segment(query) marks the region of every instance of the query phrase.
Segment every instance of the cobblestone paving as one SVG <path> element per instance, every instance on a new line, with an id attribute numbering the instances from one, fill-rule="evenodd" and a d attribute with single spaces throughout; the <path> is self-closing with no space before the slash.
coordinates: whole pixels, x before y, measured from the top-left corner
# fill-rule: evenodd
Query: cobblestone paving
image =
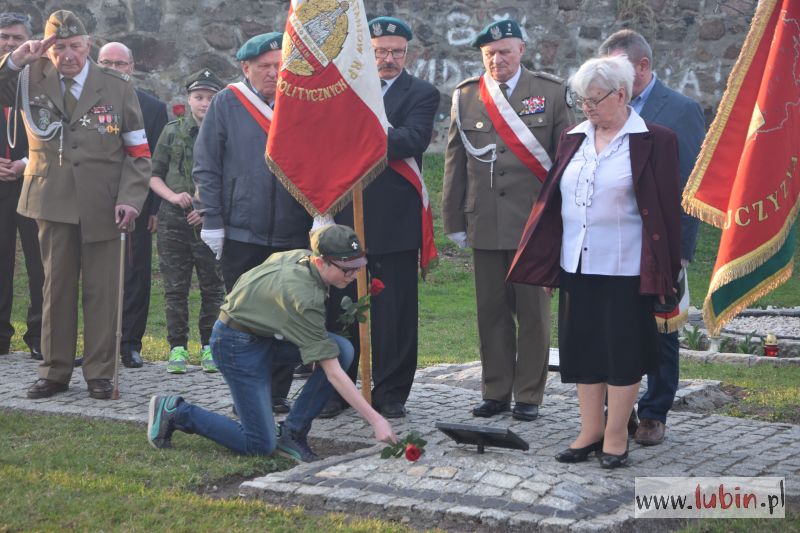
<path id="1" fill-rule="evenodd" d="M 665 444 L 647 449 L 632 442 L 630 467 L 613 471 L 602 470 L 595 460 L 575 465 L 557 464 L 552 455 L 567 447 L 578 431 L 578 408 L 573 386 L 563 385 L 556 374 L 551 374 L 538 421 L 518 422 L 507 414 L 487 420 L 473 418 L 469 410 L 479 399 L 479 364 L 434 366 L 420 371 L 408 404 L 408 417 L 392 421 L 399 435 L 413 429 L 422 433 L 428 441 L 425 455 L 415 464 L 402 459 L 381 460 L 368 425 L 350 408 L 336 419 L 315 421 L 311 437 L 366 445 L 357 451 L 245 482 L 240 489 L 241 494 L 274 502 L 371 515 L 431 526 L 441 522 L 469 529 L 585 531 L 632 528 L 635 476 L 785 476 L 788 494 L 794 502 L 800 494 L 800 427 L 680 411 L 670 413 Z M 120 401 L 95 401 L 88 397 L 80 370 L 76 369 L 68 392 L 43 400 L 26 400 L 25 391 L 35 378 L 36 364 L 21 353 L 0 358 L 0 407 L 60 414 L 68 414 L 145 423 L 149 395 L 166 392 L 180 394 L 195 403 L 228 415 L 231 401 L 221 375 L 204 373 L 196 366 L 183 376 L 167 375 L 164 363 L 147 363 L 143 369 L 121 369 Z M 486 425 L 511 429 L 531 445 L 527 452 L 487 448 L 483 455 L 477 454 L 474 446 L 456 445 L 433 427 L 437 421 Z M 719 384 L 714 382 L 683 383 L 678 398 L 684 402 Z"/>

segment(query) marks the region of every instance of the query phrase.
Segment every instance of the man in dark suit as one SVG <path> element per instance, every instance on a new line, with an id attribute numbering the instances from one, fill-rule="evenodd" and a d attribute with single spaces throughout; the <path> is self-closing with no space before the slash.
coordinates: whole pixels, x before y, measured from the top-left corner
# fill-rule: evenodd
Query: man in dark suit
<path id="1" fill-rule="evenodd" d="M 676 133 L 678 139 L 680 180 L 680 189 L 684 188 L 694 165 L 705 135 L 705 123 L 702 109 L 697 102 L 665 86 L 652 71 L 652 50 L 643 36 L 633 30 L 620 30 L 606 39 L 599 48 L 600 55 L 626 55 L 634 66 L 635 76 L 630 105 L 644 120 L 667 127 Z M 636 442 L 643 445 L 656 445 L 664 441 L 666 416 L 673 403 L 679 380 L 679 343 L 677 330 L 682 323 L 676 322 L 668 327 L 670 333 L 660 333 L 659 345 L 662 359 L 658 374 L 648 374 L 648 388 L 638 403 L 639 426 L 634 435 Z M 694 257 L 699 221 L 682 211 L 681 220 L 681 261 L 684 277 L 686 268 Z"/>
<path id="2" fill-rule="evenodd" d="M 151 283 L 152 235 L 157 230 L 160 199 L 150 190 L 141 213 L 136 222 L 135 228 L 129 235 L 130 244 L 126 252 L 126 261 L 121 345 L 122 363 L 129 368 L 140 368 L 143 364 L 140 352 L 148 317 Z M 152 154 L 162 131 L 168 120 L 166 104 L 142 90 L 135 89 L 141 109 L 149 147 Z M 109 42 L 101 48 L 98 55 L 98 63 L 102 66 L 113 69 L 132 77 L 134 69 L 134 59 L 131 50 L 120 42 Z"/>
<path id="3" fill-rule="evenodd" d="M 372 394 L 373 405 L 385 418 L 405 417 L 405 404 L 411 389 L 417 364 L 418 324 L 417 272 L 422 241 L 422 199 L 408 178 L 389 167 L 364 189 L 364 220 L 369 275 L 385 284 L 384 292 L 371 299 L 372 374 L 374 386 Z M 411 29 L 404 21 L 391 17 L 379 17 L 370 21 L 369 25 L 384 97 L 385 110 L 391 126 L 388 131 L 388 157 L 389 161 L 413 158 L 421 171 L 423 154 L 430 143 L 434 118 L 439 102 L 439 92 L 434 86 L 407 73 L 404 69 L 408 44 L 413 35 Z M 349 292 L 332 289 L 329 305 L 329 321 L 334 323 L 342 311 L 340 304 L 343 295 L 348 294 L 355 300 L 354 288 Z M 323 410 L 323 416 L 335 416 L 347 405 L 337 396 Z M 337 217 L 338 223 L 352 225 L 352 209 L 348 209 Z M 355 381 L 358 360 L 357 356 L 348 373 Z M 350 337 L 359 350 L 357 328 L 353 328 Z M 336 324 L 328 324 L 337 330 Z"/>
<path id="4" fill-rule="evenodd" d="M 11 338 L 15 332 L 10 320 L 12 309 L 17 230 L 19 232 L 27 270 L 30 299 L 27 314 L 27 330 L 23 338 L 29 348 L 33 359 L 42 360 L 40 344 L 42 313 L 42 288 L 44 276 L 38 238 L 38 228 L 35 220 L 18 214 L 16 210 L 23 182 L 22 177 L 27 161 L 28 144 L 21 116 L 12 114 L 13 108 L 0 108 L 0 355 L 9 353 Z M 17 13 L 1 13 L 0 18 L 0 54 L 10 53 L 32 36 L 29 16 Z M 9 125 L 14 136 L 14 147 L 9 146 L 7 133 Z"/>

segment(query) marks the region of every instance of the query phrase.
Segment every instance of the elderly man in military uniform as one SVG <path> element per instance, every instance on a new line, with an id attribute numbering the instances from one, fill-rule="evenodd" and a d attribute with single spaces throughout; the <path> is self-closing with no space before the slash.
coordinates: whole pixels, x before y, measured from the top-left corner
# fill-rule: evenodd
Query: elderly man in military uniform
<path id="1" fill-rule="evenodd" d="M 486 74 L 461 82 L 454 91 L 451 121 L 446 150 L 442 200 L 444 231 L 459 247 L 473 247 L 478 325 L 482 371 L 482 403 L 473 409 L 474 416 L 489 417 L 509 410 L 512 394 L 515 403 L 511 414 L 516 420 L 532 420 L 537 418 L 546 382 L 550 334 L 550 303 L 542 288 L 508 283 L 505 279 L 530 211 L 554 156 L 560 133 L 575 120 L 565 101 L 565 87 L 560 79 L 548 74 L 530 71 L 520 64 L 526 47 L 517 21 L 502 20 L 491 24 L 478 34 L 472 45 L 481 51 Z"/>
<path id="2" fill-rule="evenodd" d="M 229 292 L 241 275 L 266 260 L 272 253 L 307 247 L 312 218 L 270 171 L 263 156 L 271 121 L 281 57 L 282 33 L 273 32 L 256 36 L 245 42 L 235 56 L 241 63 L 244 80 L 230 85 L 215 96 L 200 129 L 194 151 L 195 161 L 193 173 L 204 215 L 201 237 L 221 261 L 224 283 Z M 291 383 L 293 368 L 275 368 L 273 372 L 273 409 L 284 414 L 290 409 L 287 397 Z"/>
<path id="3" fill-rule="evenodd" d="M 16 236 L 18 231 L 25 260 L 30 298 L 27 313 L 27 329 L 23 338 L 30 350 L 31 358 L 42 361 L 40 344 L 42 313 L 42 288 L 44 276 L 38 239 L 38 228 L 34 219 L 17 214 L 17 205 L 23 182 L 23 172 L 27 163 L 27 141 L 18 109 L 0 107 L 0 356 L 9 353 L 11 341 L 15 331 L 11 321 L 12 304 L 14 297 L 13 285 L 16 255 Z M 1 13 L 0 18 L 0 55 L 12 52 L 32 35 L 29 16 L 18 13 Z M 11 142 L 8 141 L 7 128 L 11 126 Z M 15 122 L 19 126 L 19 130 L 14 129 Z"/>
<path id="4" fill-rule="evenodd" d="M 115 333 L 119 271 L 119 231 L 127 231 L 144 203 L 150 171 L 150 156 L 138 101 L 127 76 L 98 66 L 89 59 L 90 39 L 82 23 L 71 11 L 55 11 L 46 22 L 44 40 L 30 40 L 0 59 L 0 99 L 4 105 L 13 102 L 19 76 L 24 76 L 22 97 L 30 154 L 17 212 L 37 220 L 45 274 L 42 337 L 43 362 L 39 367 L 39 378 L 28 390 L 28 398 L 44 398 L 67 390 L 73 369 L 77 341 L 79 280 L 83 278 L 84 346 L 83 372 L 91 398 L 108 399 L 111 395 L 116 350 Z"/>
<path id="5" fill-rule="evenodd" d="M 369 262 L 368 267 L 371 277 L 380 279 L 386 287 L 380 296 L 371 300 L 371 330 L 373 377 L 372 404 L 387 418 L 405 417 L 405 407 L 414 379 L 417 363 L 418 341 L 418 269 L 423 241 L 423 200 L 414 183 L 407 167 L 390 166 L 364 189 L 364 223 Z M 411 26 L 396 17 L 379 17 L 368 21 L 382 88 L 384 105 L 389 123 L 387 153 L 389 160 L 396 163 L 410 158 L 422 173 L 422 156 L 430 142 L 434 119 L 440 98 L 439 92 L 433 85 L 410 74 L 404 69 L 408 45 L 413 37 Z M 343 295 L 333 290 L 328 319 L 334 321 L 343 312 L 340 303 Z M 323 416 L 335 416 L 347 405 L 336 395 L 323 412 Z M 352 209 L 348 208 L 335 218 L 341 223 L 352 224 Z M 357 356 L 348 372 L 355 382 L 358 365 Z M 356 324 L 350 334 L 352 339 L 358 339 Z M 351 287 L 348 295 L 355 300 L 355 287 Z"/>
<path id="6" fill-rule="evenodd" d="M 189 113 L 168 124 L 158 141 L 152 160 L 153 174 L 150 181 L 151 189 L 163 199 L 159 212 L 158 241 L 158 252 L 164 285 L 167 338 L 171 350 L 166 372 L 184 375 L 188 356 L 189 316 L 188 299 L 193 273 L 196 269 L 201 296 L 201 307 L 198 321 L 201 345 L 200 364 L 204 371 L 212 373 L 217 371 L 210 348 L 211 331 L 225 296 L 225 289 L 219 264 L 210 248 L 200 239 L 199 232 L 202 222 L 202 210 L 193 205 L 195 187 L 192 180 L 193 150 L 200 126 L 214 97 L 225 86 L 211 69 L 203 68 L 186 79 Z"/>

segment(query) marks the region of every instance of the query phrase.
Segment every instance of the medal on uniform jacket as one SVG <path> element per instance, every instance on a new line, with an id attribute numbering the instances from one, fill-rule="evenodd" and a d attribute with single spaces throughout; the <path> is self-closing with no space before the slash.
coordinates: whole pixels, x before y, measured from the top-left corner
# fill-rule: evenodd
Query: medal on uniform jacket
<path id="1" fill-rule="evenodd" d="M 49 110 L 45 109 L 39 109 L 39 117 L 37 123 L 40 129 L 46 129 L 51 122 L 51 115 Z"/>
<path id="2" fill-rule="evenodd" d="M 545 113 L 545 96 L 532 96 L 522 100 L 522 110 L 518 114 L 521 116 L 540 113 Z"/>
<path id="3" fill-rule="evenodd" d="M 85 114 L 79 119 L 81 126 L 88 128 L 90 128 L 91 119 L 88 117 L 89 116 Z"/>

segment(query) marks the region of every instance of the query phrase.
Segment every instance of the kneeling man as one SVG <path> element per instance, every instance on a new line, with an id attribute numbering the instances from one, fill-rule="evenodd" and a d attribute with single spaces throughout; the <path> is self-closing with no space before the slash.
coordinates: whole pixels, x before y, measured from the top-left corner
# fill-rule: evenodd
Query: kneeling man
<path id="1" fill-rule="evenodd" d="M 390 424 L 365 401 L 343 369 L 349 367 L 353 357 L 353 347 L 348 340 L 325 330 L 325 300 L 330 286 L 342 289 L 354 280 L 356 272 L 366 264 L 365 252 L 354 231 L 346 226 L 332 224 L 311 235 L 311 250 L 295 250 L 273 254 L 265 262 L 242 275 L 227 296 L 211 335 L 211 347 L 214 360 L 229 386 L 240 422 L 191 404 L 178 396 L 153 396 L 149 406 L 148 441 L 156 448 L 171 448 L 171 436 L 174 430 L 200 434 L 240 454 L 269 455 L 276 450 L 299 461 L 310 462 L 320 459 L 308 446 L 307 437 L 313 420 L 320 412 L 334 389 L 371 424 L 378 441 L 396 442 L 396 437 Z M 301 363 L 318 363 L 284 422 L 276 430 L 271 407 L 271 378 L 273 365 Z"/>

